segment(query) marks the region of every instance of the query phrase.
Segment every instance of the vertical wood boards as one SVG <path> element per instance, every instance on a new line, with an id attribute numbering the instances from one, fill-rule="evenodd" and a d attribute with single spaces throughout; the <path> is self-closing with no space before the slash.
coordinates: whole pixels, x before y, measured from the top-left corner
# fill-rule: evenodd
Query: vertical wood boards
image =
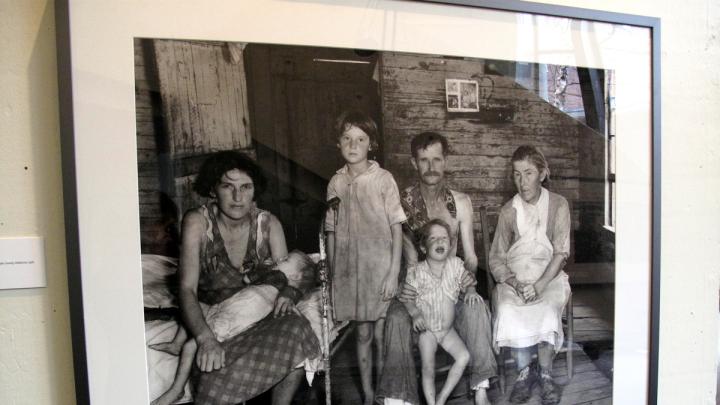
<path id="1" fill-rule="evenodd" d="M 170 140 L 170 153 L 175 157 L 180 157 L 229 149 L 243 149 L 249 147 L 251 143 L 247 97 L 247 86 L 243 58 L 237 63 L 231 63 L 223 43 L 205 43 L 171 40 L 154 40 L 163 107 Z"/>

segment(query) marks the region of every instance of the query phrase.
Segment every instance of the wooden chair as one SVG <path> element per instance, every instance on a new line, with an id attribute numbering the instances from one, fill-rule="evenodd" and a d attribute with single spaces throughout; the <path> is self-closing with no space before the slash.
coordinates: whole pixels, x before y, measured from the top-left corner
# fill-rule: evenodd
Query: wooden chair
<path id="1" fill-rule="evenodd" d="M 488 289 L 488 296 L 492 297 L 492 293 L 496 284 L 490 271 L 489 260 L 489 254 L 497 225 L 498 217 L 498 213 L 489 213 L 486 207 L 481 207 L 480 214 L 482 233 L 482 239 L 484 250 L 484 264 L 486 273 Z M 573 333 L 574 329 L 573 315 L 572 292 L 570 292 L 564 313 L 564 318 L 566 329 L 566 346 L 560 350 L 566 352 L 566 363 L 568 379 L 572 379 L 573 375 L 573 356 L 572 352 L 573 344 Z M 502 349 L 496 357 L 498 368 L 498 378 L 502 394 L 506 393 L 506 377 L 505 366 L 506 350 Z M 491 310 L 495 310 L 492 307 L 492 300 L 490 300 L 491 304 Z"/>

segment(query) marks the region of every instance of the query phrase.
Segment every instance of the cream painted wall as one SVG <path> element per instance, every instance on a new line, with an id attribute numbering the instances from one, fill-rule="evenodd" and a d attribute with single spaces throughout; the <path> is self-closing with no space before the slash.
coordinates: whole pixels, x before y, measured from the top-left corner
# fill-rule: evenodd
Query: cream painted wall
<path id="1" fill-rule="evenodd" d="M 714 0 L 676 1 L 556 0 L 551 3 L 662 17 L 663 95 L 663 231 L 660 375 L 660 404 L 714 404 L 718 292 L 720 275 L 720 113 L 720 3 Z M 38 235 L 46 237 L 48 288 L 0 292 L 0 404 L 74 404 L 74 396 L 65 268 L 57 99 L 53 2 L 41 0 L 0 0 L 0 129 L 0 237 Z"/>
<path id="2" fill-rule="evenodd" d="M 0 403 L 9 405 L 24 404 L 75 404 L 75 398 L 68 307 L 59 140 L 56 71 L 54 5 L 51 1 L 0 0 L 0 136 L 0 237 L 37 235 L 46 237 L 47 288 L 0 291 Z"/>

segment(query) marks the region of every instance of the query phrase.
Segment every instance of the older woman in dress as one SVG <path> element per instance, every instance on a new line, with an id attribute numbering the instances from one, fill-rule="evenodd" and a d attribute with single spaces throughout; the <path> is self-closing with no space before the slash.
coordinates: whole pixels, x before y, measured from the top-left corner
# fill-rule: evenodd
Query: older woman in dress
<path id="1" fill-rule="evenodd" d="M 195 190 L 200 195 L 211 198 L 211 202 L 187 212 L 183 220 L 180 262 L 180 280 L 179 301 L 185 325 L 197 343 L 195 389 L 195 404 L 237 404 L 273 387 L 273 404 L 289 404 L 304 374 L 299 366 L 305 359 L 319 356 L 319 344 L 307 320 L 292 310 L 302 294 L 289 285 L 283 273 L 278 271 L 270 272 L 267 263 L 276 262 L 288 255 L 282 225 L 274 215 L 257 207 L 254 199 L 263 191 L 265 182 L 258 166 L 246 156 L 236 152 L 219 152 L 209 157 L 201 168 L 195 183 Z M 205 320 L 200 303 L 211 305 L 220 303 L 246 287 L 260 282 L 276 287 L 279 291 L 273 314 L 242 333 L 220 343 Z"/>
<path id="2" fill-rule="evenodd" d="M 528 401 L 532 393 L 533 385 L 539 380 L 541 387 L 541 400 L 544 405 L 559 403 L 560 395 L 551 375 L 552 366 L 555 354 L 562 347 L 563 337 L 561 315 L 570 293 L 568 277 L 562 270 L 570 252 L 570 213 L 567 200 L 543 187 L 549 180 L 550 172 L 546 159 L 540 151 L 531 146 L 520 146 L 512 156 L 512 177 L 518 193 L 502 207 L 490 254 L 490 269 L 498 284 L 493 297 L 495 302 L 494 337 L 495 348 L 510 347 L 520 373 L 509 398 L 512 403 L 523 403 Z M 532 355 L 537 353 L 537 366 L 532 361 Z"/>

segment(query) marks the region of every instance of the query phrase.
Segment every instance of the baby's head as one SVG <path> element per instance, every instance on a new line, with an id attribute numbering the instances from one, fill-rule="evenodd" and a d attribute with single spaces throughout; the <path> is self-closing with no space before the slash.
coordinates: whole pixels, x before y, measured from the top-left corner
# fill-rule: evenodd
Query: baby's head
<path id="1" fill-rule="evenodd" d="M 276 265 L 276 269 L 281 271 L 286 275 L 289 285 L 300 290 L 304 295 L 316 285 L 315 268 L 315 263 L 305 254 L 298 250 L 294 250 L 285 258 L 280 260 Z"/>
<path id="2" fill-rule="evenodd" d="M 421 252 L 425 257 L 436 261 L 444 261 L 450 253 L 454 244 L 454 239 L 451 235 L 451 228 L 446 222 L 440 219 L 432 219 L 420 228 L 419 232 L 420 236 L 419 244 Z"/>

